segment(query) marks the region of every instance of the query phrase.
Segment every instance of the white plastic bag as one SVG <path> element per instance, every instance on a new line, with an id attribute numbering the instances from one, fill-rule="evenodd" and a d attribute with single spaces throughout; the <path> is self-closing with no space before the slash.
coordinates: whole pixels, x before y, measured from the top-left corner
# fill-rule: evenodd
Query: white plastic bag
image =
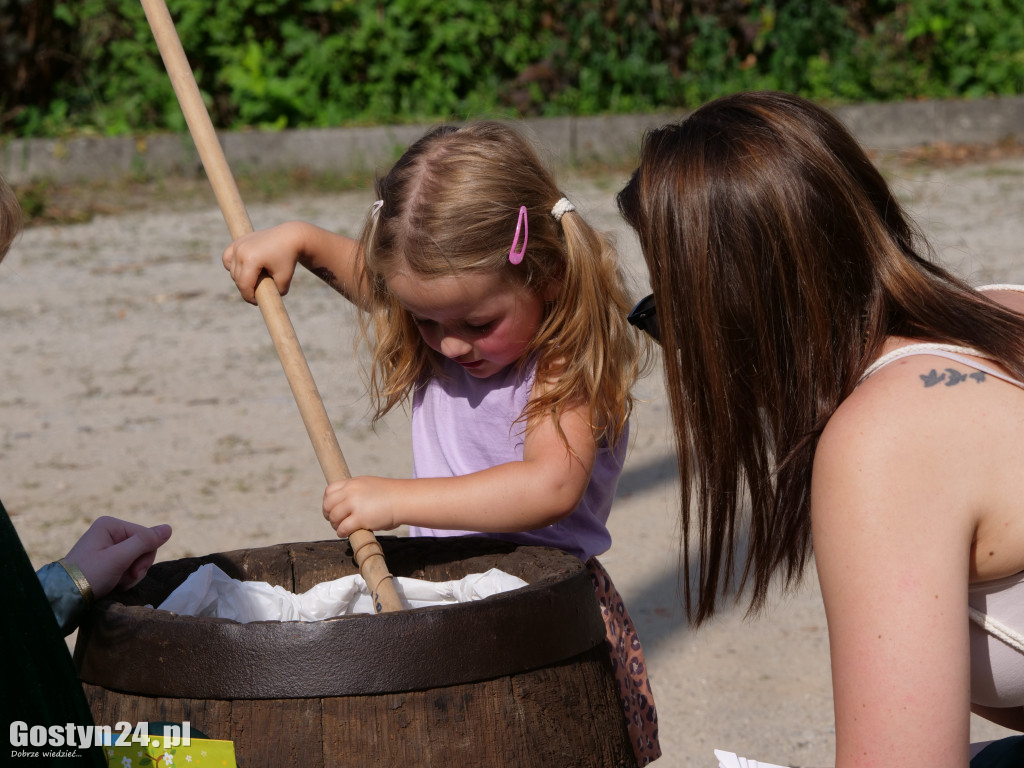
<path id="1" fill-rule="evenodd" d="M 358 573 L 319 584 L 302 594 L 297 595 L 279 586 L 273 586 L 265 582 L 241 581 L 232 578 L 214 564 L 208 563 L 196 570 L 157 607 L 183 615 L 206 616 L 232 619 L 241 623 L 269 620 L 292 621 L 315 621 L 348 614 L 373 614 L 373 605 L 366 583 Z M 472 601 L 526 586 L 527 582 L 496 569 L 470 575 L 455 581 L 433 582 L 403 577 L 394 578 L 396 590 L 405 608 L 415 608 Z"/>
<path id="2" fill-rule="evenodd" d="M 714 753 L 719 762 L 719 768 L 785 768 L 787 767 L 755 760 L 750 758 L 738 757 L 736 753 L 715 749 Z"/>

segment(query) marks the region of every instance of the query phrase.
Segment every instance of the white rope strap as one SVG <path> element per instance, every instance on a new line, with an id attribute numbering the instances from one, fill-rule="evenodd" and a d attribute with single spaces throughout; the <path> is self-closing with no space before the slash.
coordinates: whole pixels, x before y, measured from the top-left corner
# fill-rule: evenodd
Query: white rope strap
<path id="1" fill-rule="evenodd" d="M 980 291 L 1005 291 L 1024 292 L 1024 286 L 1016 284 L 990 284 L 976 287 L 975 290 Z"/>
<path id="2" fill-rule="evenodd" d="M 969 606 L 968 610 L 970 618 L 985 631 L 1019 652 L 1024 653 L 1024 635 L 1012 629 L 996 619 L 992 618 L 976 608 Z"/>

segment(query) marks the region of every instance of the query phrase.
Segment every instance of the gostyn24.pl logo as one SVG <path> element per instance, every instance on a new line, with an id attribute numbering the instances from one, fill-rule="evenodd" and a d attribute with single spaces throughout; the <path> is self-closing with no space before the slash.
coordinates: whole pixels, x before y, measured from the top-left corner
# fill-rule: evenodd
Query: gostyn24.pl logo
<path id="1" fill-rule="evenodd" d="M 69 723 L 61 725 L 31 725 L 23 721 L 13 721 L 10 726 L 10 746 L 17 748 L 84 748 L 92 746 L 125 746 L 134 745 L 159 747 L 191 746 L 191 732 L 190 721 L 184 721 L 180 724 L 163 724 L 162 732 L 151 736 L 149 722 L 132 723 L 121 721 L 114 726 L 78 725 Z M 43 756 L 20 753 L 17 749 L 12 751 L 12 757 Z"/>

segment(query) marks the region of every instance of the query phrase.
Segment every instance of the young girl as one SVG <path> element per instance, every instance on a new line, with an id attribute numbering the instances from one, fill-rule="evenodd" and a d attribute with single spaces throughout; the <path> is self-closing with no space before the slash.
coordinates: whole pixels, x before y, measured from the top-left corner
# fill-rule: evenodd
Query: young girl
<path id="1" fill-rule="evenodd" d="M 687 609 L 697 622 L 712 617 L 739 559 L 756 608 L 764 604 L 774 576 L 793 583 L 806 566 L 812 543 L 828 623 L 836 722 L 836 768 L 921 765 L 931 768 L 967 768 L 970 710 L 1009 727 L 1024 731 L 1024 448 L 1024 295 L 1018 285 L 975 290 L 925 257 L 926 247 L 885 181 L 843 125 L 825 109 L 790 94 L 745 92 L 710 102 L 681 123 L 652 132 L 643 142 L 638 170 L 619 196 L 620 209 L 638 233 L 651 276 L 679 455 Z M 990 744 L 971 761 L 972 768 L 1024 765 L 1024 736 Z"/>
<path id="2" fill-rule="evenodd" d="M 632 400 L 630 389 L 638 373 L 638 344 L 625 319 L 629 308 L 613 248 L 576 213 L 528 143 L 513 128 L 484 121 L 462 127 L 440 127 L 413 144 L 377 186 L 378 201 L 373 204 L 360 243 L 298 221 L 240 238 L 224 252 L 224 263 L 246 300 L 253 301 L 256 282 L 264 269 L 285 294 L 298 261 L 368 312 L 375 338 L 370 386 L 378 418 L 411 397 L 415 479 L 357 477 L 330 485 L 325 492 L 323 512 L 342 538 L 357 529 L 388 530 L 406 523 L 414 536 L 444 536 L 481 533 L 526 544 L 559 547 L 588 563 L 602 604 L 634 748 L 642 765 L 659 756 L 656 716 L 639 642 L 610 580 L 595 558 L 611 545 L 606 523 L 625 456 Z"/>

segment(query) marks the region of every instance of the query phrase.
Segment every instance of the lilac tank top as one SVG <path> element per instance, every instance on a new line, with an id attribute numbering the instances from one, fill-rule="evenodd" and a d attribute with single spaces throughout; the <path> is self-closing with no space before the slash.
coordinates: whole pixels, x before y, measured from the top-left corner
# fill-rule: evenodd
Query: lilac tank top
<path id="1" fill-rule="evenodd" d="M 433 377 L 415 391 L 412 409 L 412 435 L 414 478 L 459 476 L 523 459 L 525 424 L 516 422 L 527 404 L 534 380 L 535 368 L 532 364 L 520 370 L 517 365 L 486 379 L 475 379 L 456 364 L 444 360 L 445 377 Z M 628 440 L 628 428 L 615 446 L 599 448 L 588 486 L 580 503 L 570 515 L 555 524 L 532 531 L 482 534 L 470 531 L 434 529 L 410 526 L 409 536 L 434 536 L 481 535 L 529 545 L 551 546 L 569 552 L 584 561 L 607 550 L 612 542 L 606 524 L 623 464 Z"/>

